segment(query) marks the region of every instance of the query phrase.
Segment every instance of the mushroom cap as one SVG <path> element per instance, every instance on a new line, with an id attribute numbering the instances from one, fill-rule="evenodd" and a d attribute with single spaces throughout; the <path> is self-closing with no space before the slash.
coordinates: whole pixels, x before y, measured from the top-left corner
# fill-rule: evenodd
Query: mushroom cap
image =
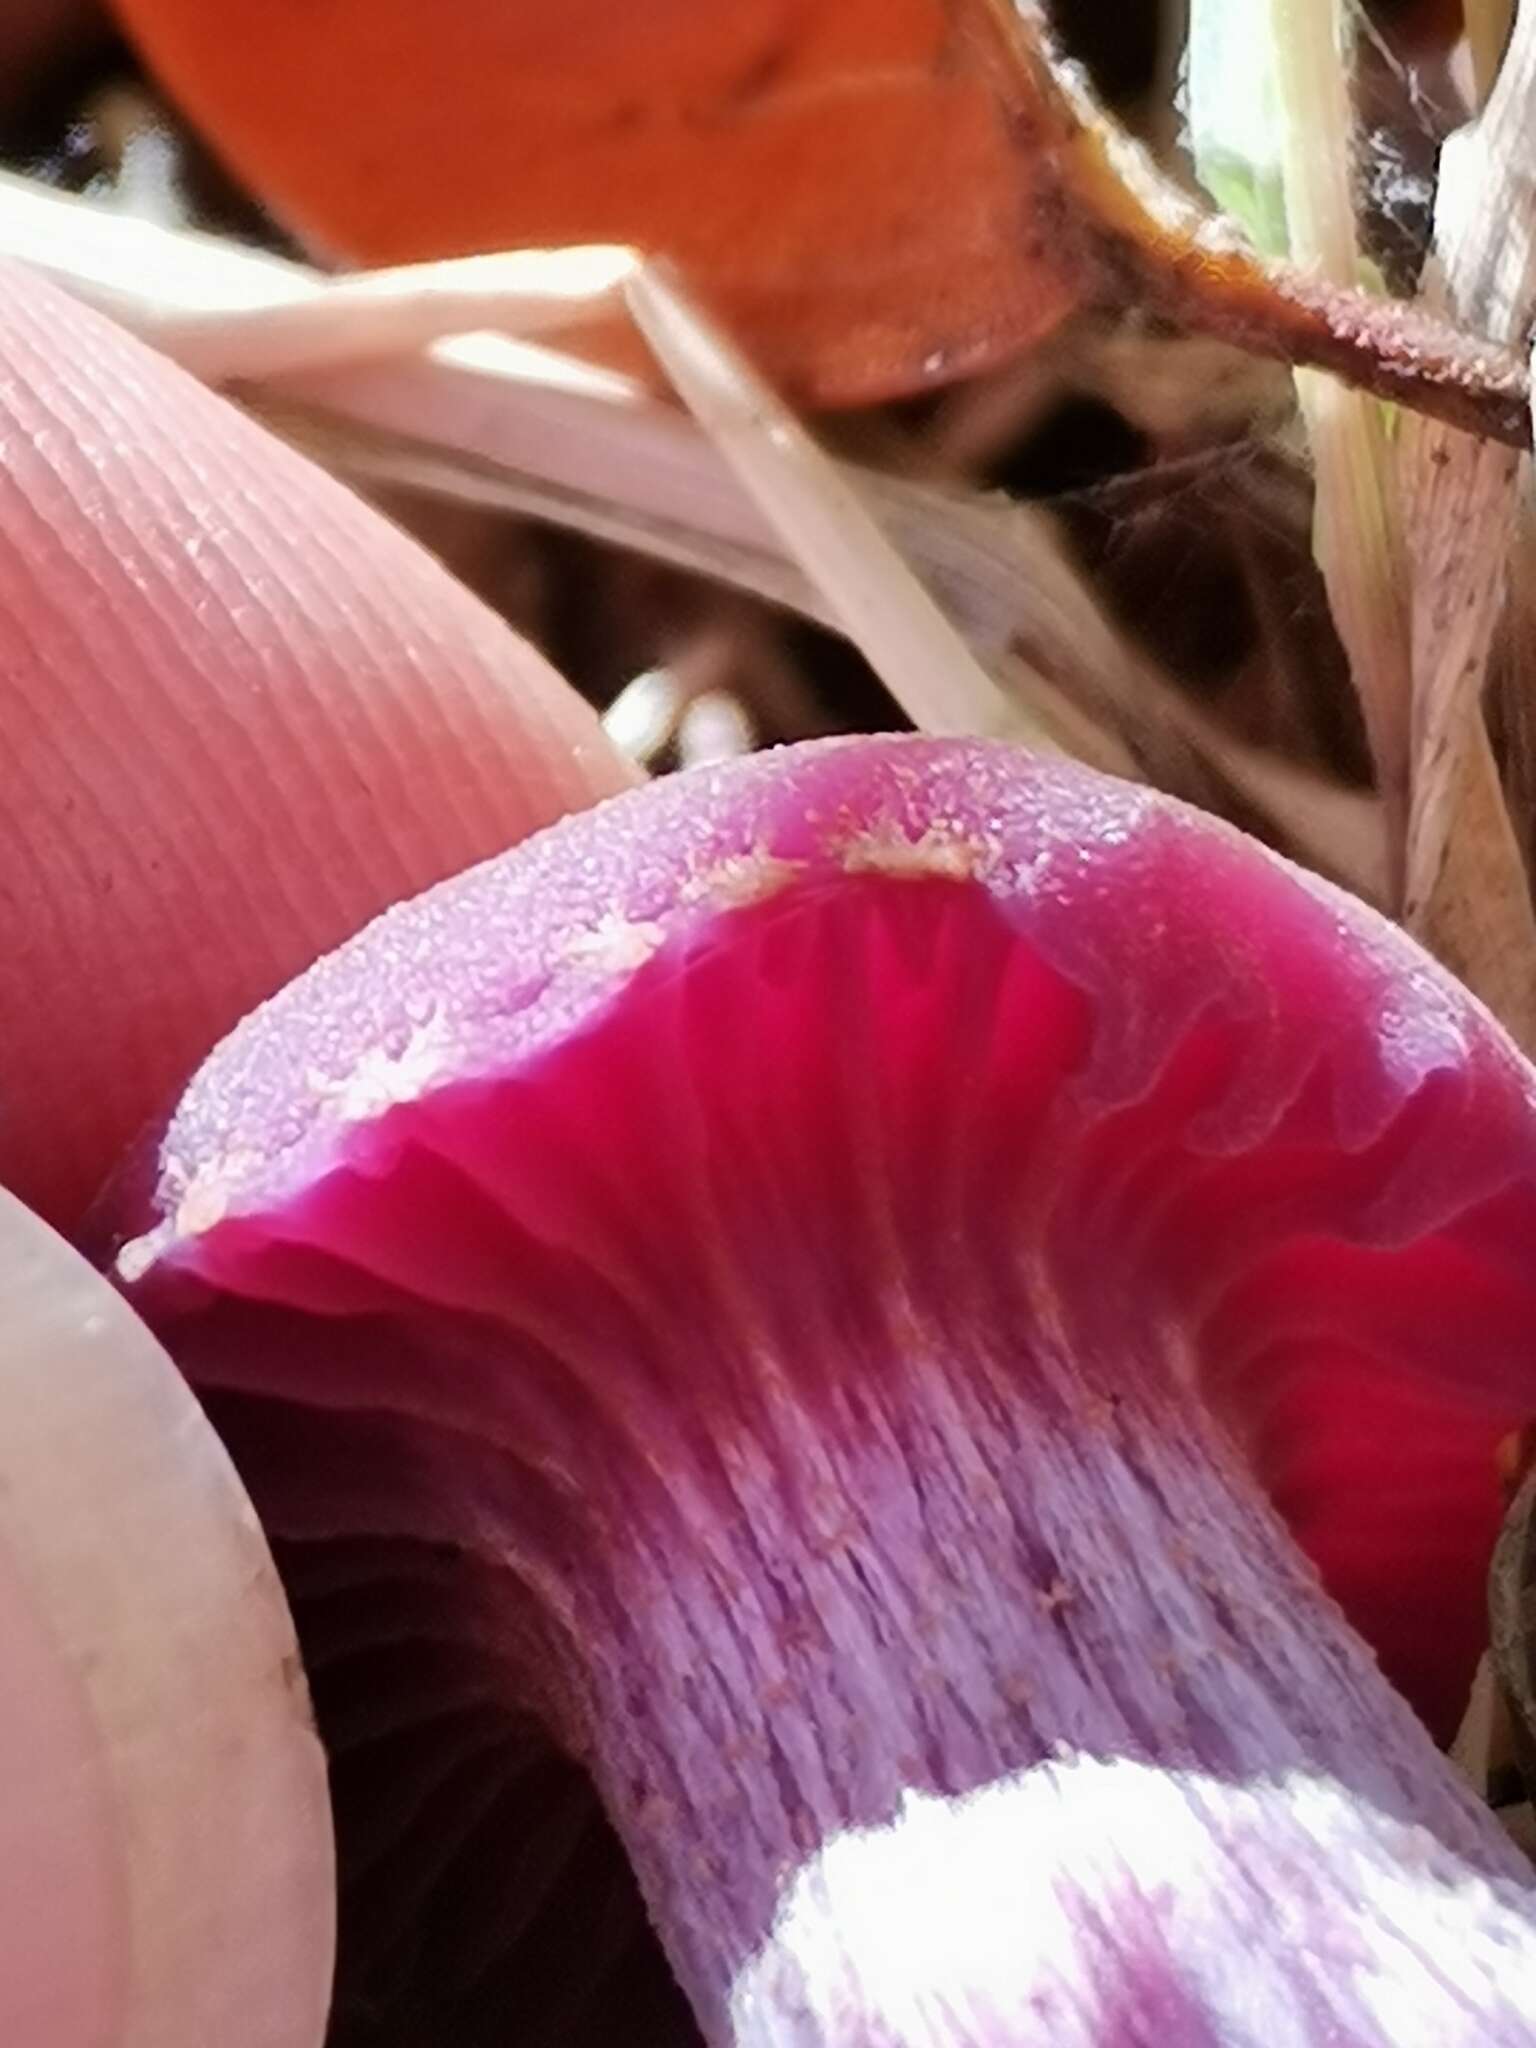
<path id="1" fill-rule="evenodd" d="M 1481 1581 L 1500 1515 L 1495 1446 L 1536 1403 L 1536 1076 L 1484 1008 L 1401 932 L 1355 900 L 1171 798 L 998 744 L 899 737 L 815 742 L 676 777 L 574 817 L 384 915 L 244 1020 L 187 1089 L 161 1146 L 156 1221 L 120 1255 L 124 1278 L 192 1271 L 239 1292 L 240 1222 L 282 1214 L 284 1233 L 302 1237 L 304 1196 L 340 1172 L 382 1173 L 410 1102 L 460 1099 L 476 1113 L 487 1082 L 541 1080 L 567 1048 L 622 1020 L 680 968 L 841 891 L 880 897 L 924 883 L 936 915 L 961 895 L 1002 924 L 1038 982 L 1023 1007 L 990 1009 L 996 989 L 956 987 L 969 1010 L 954 1017 L 953 1139 L 997 1137 L 973 1070 L 978 1033 L 992 1066 L 1035 1074 L 1030 1109 L 1053 1129 L 1051 1246 L 1057 1286 L 1086 1316 L 1174 1321 L 1213 1402 L 1243 1438 L 1280 1508 L 1355 1622 L 1440 1735 L 1453 1728 L 1483 1635 Z M 951 970 L 888 950 L 871 956 L 867 1015 L 900 1039 L 906 974 Z M 696 1036 L 680 1056 L 703 1097 L 729 1049 Z M 808 1083 L 799 1112 L 835 1144 L 838 1122 Z M 835 1034 L 851 1017 L 846 1004 L 811 1021 Z M 805 1036 L 805 1018 L 770 1023 Z"/>
<path id="2" fill-rule="evenodd" d="M 475 1336 L 432 1357 L 431 1319 L 509 1312 L 577 1333 L 635 1437 L 655 1396 L 622 1337 L 651 1318 L 689 1357 L 689 1396 L 705 1403 L 717 1348 L 689 1334 L 746 1299 L 759 1336 L 797 1371 L 796 1327 L 858 1315 L 861 1294 L 941 1304 L 931 1332 L 1021 1264 L 1052 1345 L 1109 1369 L 1122 1354 L 1194 1376 L 1382 1666 L 1442 1738 L 1455 1726 L 1484 1636 L 1482 1585 L 1500 1513 L 1497 1445 L 1536 1403 L 1536 1077 L 1485 1010 L 1403 934 L 1351 899 L 1174 800 L 1001 745 L 899 737 L 815 743 L 673 778 L 576 817 L 384 916 L 245 1021 L 195 1077 L 165 1136 L 149 1226 L 119 1254 L 119 1272 L 211 1403 L 287 1556 L 301 1627 L 318 1612 L 300 1582 L 335 1538 L 375 1604 L 383 1665 L 316 1668 L 317 1701 L 437 1680 L 407 1653 L 447 1610 L 431 1575 L 505 1481 L 505 1428 Z M 459 1583 L 446 1680 L 482 1700 L 509 1624 L 482 1586 Z M 436 1451 L 412 1443 L 412 1418 L 445 1423 Z M 367 1320 L 383 1301 L 391 1335 L 382 1355 Z M 442 1762 L 418 1764 L 427 1805 Z M 362 1774 L 364 1827 L 380 1809 Z"/>

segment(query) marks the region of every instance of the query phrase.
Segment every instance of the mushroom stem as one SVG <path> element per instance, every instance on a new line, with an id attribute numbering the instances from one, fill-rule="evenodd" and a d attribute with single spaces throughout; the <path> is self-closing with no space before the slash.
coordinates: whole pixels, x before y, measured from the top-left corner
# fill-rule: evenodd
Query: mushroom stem
<path id="1" fill-rule="evenodd" d="M 533 1568 L 560 1581 L 574 1726 L 708 2039 L 739 2044 L 898 2042 L 905 2048 L 1122 2042 L 1528 2042 L 1536 1937 L 1495 1882 L 1523 1868 L 1380 1675 L 1194 1397 L 1094 1394 L 1078 1363 L 1024 1355 L 999 1318 L 995 1343 L 953 1370 L 954 1338 L 870 1340 L 813 1398 L 732 1371 L 742 1410 L 642 1447 L 600 1444 L 582 1490 L 601 1510 Z"/>
<path id="2" fill-rule="evenodd" d="M 408 1527 L 474 1556 L 473 1593 L 444 1626 L 497 1648 L 506 1698 L 536 1712 L 592 1775 L 707 2041 L 742 2048 L 1217 2048 L 1506 2048 L 1536 2042 L 1536 1909 L 1527 1865 L 1433 1744 L 1323 1590 L 1180 1358 L 1154 1327 L 1137 1354 L 1099 1355 L 1052 1332 L 1083 1327 L 1037 1273 L 973 1269 L 971 1297 L 907 1277 L 793 1305 L 792 1347 L 721 1266 L 713 1293 L 678 1302 L 673 1323 L 638 1299 L 621 1339 L 617 1263 L 576 1291 L 515 1260 L 505 1279 L 518 1327 L 480 1328 L 440 1301 L 431 1357 L 395 1315 L 385 1344 L 308 1329 L 285 1308 L 214 1311 L 186 1354 L 231 1376 L 318 1385 L 327 1355 L 369 1389 L 362 1413 L 317 1422 L 323 1489 L 282 1428 L 259 1457 L 258 1490 L 282 1528 L 290 1483 L 335 1527 Z M 408 1234 L 367 1217 L 373 1175 L 307 1199 L 304 1237 L 416 1296 L 442 1275 L 441 1216 L 473 1259 L 478 1224 L 457 1165 L 454 1203 L 424 1104 L 405 1112 L 388 1195 Z M 226 1240 L 261 1294 L 304 1295 L 303 1255 L 237 1222 Z M 611 1344 L 628 1352 L 629 1397 L 613 1396 Z"/>

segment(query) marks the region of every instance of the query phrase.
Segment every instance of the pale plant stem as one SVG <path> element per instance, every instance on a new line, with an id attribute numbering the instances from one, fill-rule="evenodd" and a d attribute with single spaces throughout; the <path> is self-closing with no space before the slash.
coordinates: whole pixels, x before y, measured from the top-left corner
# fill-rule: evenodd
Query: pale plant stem
<path id="1" fill-rule="evenodd" d="M 918 727 L 931 732 L 978 732 L 1017 738 L 1055 752 L 1054 738 L 1005 696 L 890 540 L 850 478 L 829 460 L 799 422 L 662 268 L 644 265 L 625 282 L 626 301 L 635 320 L 678 391 L 804 571 L 826 588 L 838 621 Z"/>
<path id="2" fill-rule="evenodd" d="M 1291 255 L 1338 282 L 1355 282 L 1359 253 L 1354 215 L 1351 140 L 1353 124 L 1345 68 L 1341 58 L 1342 25 L 1340 0 L 1270 0 L 1271 51 L 1282 110 L 1282 167 Z"/>
<path id="3" fill-rule="evenodd" d="M 1314 547 L 1362 709 L 1386 816 L 1392 850 L 1392 898 L 1400 897 L 1403 827 L 1407 798 L 1410 655 L 1403 556 L 1383 410 L 1377 402 L 1314 372 L 1297 371 L 1298 398 L 1307 426 L 1316 474 Z M 1341 284 L 1358 281 L 1360 258 L 1353 202 L 1352 113 L 1342 46 L 1341 0 L 1270 0 L 1271 52 L 1281 113 L 1281 164 L 1292 258 Z"/>

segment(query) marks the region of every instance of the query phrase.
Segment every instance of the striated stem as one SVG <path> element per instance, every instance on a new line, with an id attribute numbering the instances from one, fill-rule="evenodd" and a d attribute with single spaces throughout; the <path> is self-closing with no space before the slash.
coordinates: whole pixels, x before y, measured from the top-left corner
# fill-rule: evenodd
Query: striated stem
<path id="1" fill-rule="evenodd" d="M 730 1371 L 740 1411 L 711 1404 L 706 1438 L 680 1429 L 615 1489 L 616 1445 L 596 1442 L 585 1490 L 602 1511 L 532 1570 L 560 1580 L 579 1736 L 684 1987 L 712 2042 L 966 2048 L 998 2043 L 1251 2042 L 1393 2048 L 1528 2042 L 1536 1939 L 1510 1879 L 1523 1868 L 1383 1680 L 1195 1400 L 1138 1368 L 1136 1397 L 1086 1384 L 1075 1363 L 1020 1353 L 998 1330 L 999 1350 L 978 1358 L 937 1331 L 898 1357 L 871 1351 L 829 1374 L 822 1401 Z"/>

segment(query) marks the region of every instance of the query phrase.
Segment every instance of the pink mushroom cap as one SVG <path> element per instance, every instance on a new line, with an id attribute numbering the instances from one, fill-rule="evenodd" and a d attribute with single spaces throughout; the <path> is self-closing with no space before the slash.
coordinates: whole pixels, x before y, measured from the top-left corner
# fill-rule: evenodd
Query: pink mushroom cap
<path id="1" fill-rule="evenodd" d="M 272 1532 L 299 1612 L 354 1870 L 354 1955 L 396 1895 L 394 1993 L 413 1998 L 434 1974 L 462 2039 L 623 2039 L 642 1994 L 580 1788 L 591 1777 L 705 2038 L 746 2043 L 1477 2044 L 1536 2041 L 1536 1944 L 1521 1866 L 1362 1648 L 1441 1740 L 1454 1728 L 1485 1633 L 1482 1586 L 1500 1514 L 1496 1446 L 1536 1408 L 1536 1077 L 1481 1006 L 1399 932 L 1346 896 L 1173 800 L 997 745 L 891 738 L 796 747 L 621 796 L 387 913 L 242 1023 L 196 1076 L 163 1137 L 155 1198 L 117 1259 L 120 1278 L 210 1403 Z M 948 1899 L 918 1900 L 949 1855 Z"/>

